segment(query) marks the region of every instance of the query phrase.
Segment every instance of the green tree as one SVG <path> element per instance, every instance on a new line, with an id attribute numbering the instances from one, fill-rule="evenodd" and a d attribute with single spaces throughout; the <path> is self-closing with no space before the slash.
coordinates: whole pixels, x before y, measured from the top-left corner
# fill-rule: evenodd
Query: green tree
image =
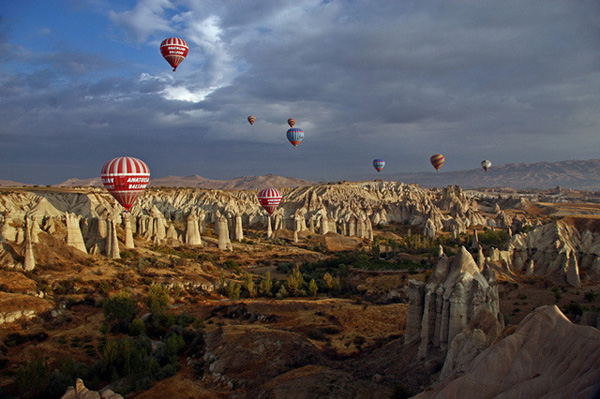
<path id="1" fill-rule="evenodd" d="M 318 291 L 318 287 L 314 279 L 311 279 L 311 280 L 308 287 L 309 293 L 312 297 L 316 296 Z"/>
<path id="2" fill-rule="evenodd" d="M 260 287 L 260 293 L 263 295 L 267 296 L 271 296 L 271 292 L 273 283 L 271 277 L 271 272 L 267 271 L 264 278 L 261 282 Z"/>
<path id="3" fill-rule="evenodd" d="M 248 274 L 250 273 L 245 272 L 243 278 L 244 286 L 248 292 L 248 295 L 252 298 L 256 296 L 257 292 L 253 279 L 252 275 Z"/>
<path id="4" fill-rule="evenodd" d="M 105 298 L 102 305 L 105 317 L 109 321 L 121 321 L 130 322 L 135 316 L 137 312 L 137 300 L 129 293 L 122 291 L 111 298 Z"/>
<path id="5" fill-rule="evenodd" d="M 292 295 L 297 295 L 304 281 L 301 272 L 300 274 L 299 266 L 296 266 L 292 271 L 288 272 L 285 284 L 287 288 Z"/>
<path id="6" fill-rule="evenodd" d="M 226 294 L 230 299 L 235 300 L 239 299 L 241 291 L 241 286 L 238 284 L 233 282 L 229 282 L 231 283 L 227 285 L 226 290 Z"/>
<path id="7" fill-rule="evenodd" d="M 148 295 L 146 299 L 146 303 L 152 314 L 158 315 L 162 314 L 169 304 L 169 294 L 168 289 L 166 286 L 158 284 L 152 284 L 149 288 Z"/>
<path id="8" fill-rule="evenodd" d="M 276 295 L 277 300 L 278 299 L 282 299 L 285 298 L 289 296 L 288 292 L 285 287 L 285 285 L 281 285 L 280 289 L 279 290 Z"/>
<path id="9" fill-rule="evenodd" d="M 133 336 L 137 336 L 141 335 L 144 331 L 145 329 L 145 325 L 141 318 L 137 317 L 132 320 L 129 326 L 129 334 Z"/>
<path id="10" fill-rule="evenodd" d="M 333 288 L 334 279 L 331 274 L 327 272 L 327 273 L 324 274 L 323 278 L 326 288 L 330 290 Z"/>

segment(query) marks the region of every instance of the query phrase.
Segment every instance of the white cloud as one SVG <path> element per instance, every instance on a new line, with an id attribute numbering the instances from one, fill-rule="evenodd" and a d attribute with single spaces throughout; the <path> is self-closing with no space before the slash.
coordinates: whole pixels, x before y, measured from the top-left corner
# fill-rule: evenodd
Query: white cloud
<path id="1" fill-rule="evenodd" d="M 165 18 L 165 9 L 175 9 L 174 5 L 168 0 L 139 0 L 134 9 L 118 13 L 111 10 L 109 14 L 110 19 L 116 24 L 134 36 L 138 42 L 143 42 L 148 36 L 157 31 L 164 31 L 169 32 L 173 30 L 168 19 Z"/>

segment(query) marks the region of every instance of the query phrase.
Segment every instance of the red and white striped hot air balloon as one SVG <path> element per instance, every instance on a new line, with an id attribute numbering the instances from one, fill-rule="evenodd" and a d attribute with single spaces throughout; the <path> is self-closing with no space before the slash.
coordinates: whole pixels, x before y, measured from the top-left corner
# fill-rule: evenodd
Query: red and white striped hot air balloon
<path id="1" fill-rule="evenodd" d="M 262 207 L 271 215 L 275 210 L 280 203 L 282 199 L 282 194 L 276 189 L 272 188 L 264 189 L 258 193 L 258 199 Z"/>
<path id="2" fill-rule="evenodd" d="M 180 63 L 184 60 L 188 53 L 189 49 L 188 45 L 183 39 L 175 37 L 171 37 L 166 39 L 161 43 L 160 47 L 160 51 L 162 55 L 173 68 L 173 71 L 175 71 Z"/>
<path id="3" fill-rule="evenodd" d="M 139 196 L 145 189 L 149 181 L 150 174 L 148 166 L 144 162 L 139 159 L 125 156 L 112 159 L 105 164 L 101 172 L 101 178 L 104 185 L 112 196 L 128 211 Z"/>

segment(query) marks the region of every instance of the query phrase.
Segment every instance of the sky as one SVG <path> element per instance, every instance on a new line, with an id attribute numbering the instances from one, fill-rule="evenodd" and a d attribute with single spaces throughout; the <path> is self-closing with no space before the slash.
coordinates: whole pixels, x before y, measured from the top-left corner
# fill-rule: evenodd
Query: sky
<path id="1" fill-rule="evenodd" d="M 382 157 L 387 163 L 383 173 L 433 172 L 428 157 L 439 152 L 447 157 L 442 171 L 475 169 L 484 158 L 495 164 L 600 158 L 600 3 L 596 0 L 513 0 L 497 1 L 475 0 L 226 0 L 15 0 L 0 2 L 0 179 L 36 184 L 57 184 L 68 179 L 98 177 L 102 166 L 112 158 L 127 155 L 145 160 L 153 177 L 198 175 L 211 179 L 228 179 L 241 176 L 273 174 L 319 181 L 349 179 L 355 176 L 377 176 L 371 160 Z M 162 57 L 158 46 L 167 37 L 180 37 L 188 43 L 190 51 L 175 73 Z M 306 135 L 296 150 L 286 139 L 287 121 L 291 116 Z M 253 126 L 247 122 L 248 115 L 257 117 Z"/>

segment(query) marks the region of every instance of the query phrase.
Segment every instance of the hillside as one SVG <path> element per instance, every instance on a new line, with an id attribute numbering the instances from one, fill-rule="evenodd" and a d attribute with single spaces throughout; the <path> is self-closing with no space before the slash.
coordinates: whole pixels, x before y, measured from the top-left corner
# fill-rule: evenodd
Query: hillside
<path id="1" fill-rule="evenodd" d="M 267 187 L 283 188 L 305 186 L 314 184 L 314 182 L 302 179 L 269 174 L 264 176 L 245 176 L 239 177 L 229 180 L 213 180 L 202 177 L 198 175 L 193 175 L 184 177 L 174 176 L 167 176 L 150 180 L 149 187 L 174 187 L 231 190 L 246 190 L 261 189 Z M 99 177 L 88 179 L 70 179 L 57 185 L 60 187 L 103 187 Z M 22 185 L 19 182 L 14 185 Z"/>
<path id="2" fill-rule="evenodd" d="M 394 174 L 388 175 L 380 175 L 382 180 L 400 181 L 407 183 L 416 183 L 424 187 L 441 187 L 449 185 L 458 185 L 464 188 L 502 187 L 510 187 L 518 189 L 544 189 L 558 187 L 583 190 L 600 190 L 600 159 L 592 159 L 590 160 L 575 160 L 556 162 L 522 163 L 508 164 L 493 166 L 486 172 L 479 168 L 471 170 L 444 172 Z"/>

